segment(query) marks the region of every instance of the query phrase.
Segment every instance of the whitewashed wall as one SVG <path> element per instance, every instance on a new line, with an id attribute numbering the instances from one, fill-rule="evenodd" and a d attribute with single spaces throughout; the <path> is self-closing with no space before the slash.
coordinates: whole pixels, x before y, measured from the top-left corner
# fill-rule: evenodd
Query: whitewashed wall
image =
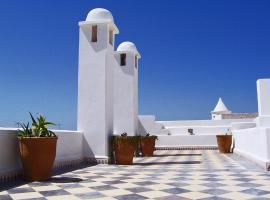
<path id="1" fill-rule="evenodd" d="M 255 120 L 253 119 L 227 119 L 225 120 L 185 120 L 167 121 L 156 121 L 166 126 L 170 127 L 177 126 L 222 126 L 229 125 L 233 122 L 252 122 Z"/>
<path id="2" fill-rule="evenodd" d="M 232 132 L 235 139 L 235 152 L 244 156 L 249 159 L 254 161 L 263 166 L 266 170 L 270 170 L 270 79 L 259 79 L 257 82 L 258 109 L 259 115 L 254 122 L 257 124 L 251 123 L 243 124 L 239 123 L 233 124 L 233 128 Z"/>
<path id="3" fill-rule="evenodd" d="M 257 87 L 258 105 L 258 113 L 259 115 L 256 121 L 258 126 L 265 127 L 270 127 L 270 79 L 260 79 L 258 80 L 257 81 Z"/>
<path id="4" fill-rule="evenodd" d="M 264 167 L 265 169 L 269 170 L 270 156 L 270 128 L 266 128 L 254 127 L 256 128 L 252 128 L 237 130 L 233 130 L 233 135 L 235 142 L 235 152 L 246 157 L 247 158 L 256 162 L 260 165 Z"/>
<path id="5" fill-rule="evenodd" d="M 113 53 L 113 46 L 109 44 L 109 24 L 98 24 L 97 33 L 97 42 L 91 42 L 91 28 L 93 24 L 84 24 L 80 24 L 79 58 L 78 81 L 78 111 L 77 126 L 78 130 L 84 132 L 85 139 L 84 142 L 84 150 L 85 156 L 90 158 L 94 157 L 99 158 L 103 158 L 107 156 L 108 148 L 108 138 L 111 133 L 112 135 L 113 123 L 113 81 L 112 61 Z"/>
<path id="6" fill-rule="evenodd" d="M 67 164 L 72 164 L 72 162 L 76 163 L 82 161 L 84 157 L 83 154 L 83 133 L 75 131 L 54 130 L 58 137 L 57 146 L 57 151 L 55 163 L 55 167 Z M 16 173 L 21 170 L 21 160 L 20 162 L 18 143 L 16 135 L 17 129 L 11 128 L 0 128 L 0 178 L 4 175 L 8 174 L 12 176 L 13 173 Z"/>
<path id="7" fill-rule="evenodd" d="M 255 125 L 254 119 L 241 119 L 219 120 L 188 120 L 166 121 L 155 121 L 155 116 L 151 115 L 147 116 L 139 116 L 139 133 L 142 134 L 148 133 L 158 135 L 159 139 L 156 143 L 157 147 L 171 147 L 194 146 L 217 146 L 216 137 L 217 134 L 225 134 L 232 128 L 232 124 L 236 123 L 234 127 L 250 127 Z M 195 135 L 191 135 L 188 131 L 189 128 L 192 128 Z M 239 123 L 245 123 L 240 125 Z"/>
<path id="8" fill-rule="evenodd" d="M 137 83 L 137 70 L 135 67 L 135 56 L 133 52 L 116 52 L 115 55 L 114 79 L 114 99 L 113 97 L 114 103 L 114 119 L 113 117 L 114 123 L 114 134 L 120 134 L 126 131 L 130 135 L 136 135 L 137 131 L 138 121 L 137 113 L 138 115 L 137 93 L 136 91 L 138 86 Z M 126 53 L 126 65 L 122 66 L 120 64 L 120 53 Z"/>
<path id="9" fill-rule="evenodd" d="M 201 147 L 210 146 L 217 146 L 216 137 L 216 135 L 212 135 L 214 134 L 210 135 L 193 135 L 195 136 L 187 135 L 171 135 L 167 136 L 163 135 L 158 135 L 158 139 L 156 142 L 156 147 L 174 147 L 193 146 Z"/>

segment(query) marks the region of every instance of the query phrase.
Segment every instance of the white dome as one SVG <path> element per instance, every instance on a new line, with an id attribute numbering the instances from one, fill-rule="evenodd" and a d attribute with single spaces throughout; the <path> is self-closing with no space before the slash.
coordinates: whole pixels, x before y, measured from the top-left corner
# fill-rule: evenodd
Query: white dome
<path id="1" fill-rule="evenodd" d="M 223 102 L 221 98 L 219 98 L 219 100 L 215 108 L 212 112 L 217 113 L 231 113 L 231 111 L 229 111 L 225 104 Z"/>
<path id="2" fill-rule="evenodd" d="M 108 22 L 106 23 L 114 22 L 113 16 L 112 16 L 111 12 L 105 9 L 101 8 L 97 8 L 92 10 L 88 13 L 86 20 L 86 21 L 91 22 L 101 23 Z"/>
<path id="3" fill-rule="evenodd" d="M 118 46 L 117 51 L 130 52 L 131 52 L 138 55 L 140 58 L 140 55 L 134 43 L 127 41 L 125 42 L 123 42 Z"/>

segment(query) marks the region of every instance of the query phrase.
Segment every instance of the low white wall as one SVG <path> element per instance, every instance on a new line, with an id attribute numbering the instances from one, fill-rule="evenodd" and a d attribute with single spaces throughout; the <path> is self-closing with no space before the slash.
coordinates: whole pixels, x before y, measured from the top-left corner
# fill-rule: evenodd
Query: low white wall
<path id="1" fill-rule="evenodd" d="M 156 121 L 159 123 L 163 124 L 166 128 L 168 127 L 185 126 L 190 126 L 191 129 L 193 125 L 194 126 L 224 126 L 229 125 L 233 122 L 252 122 L 255 120 L 253 119 L 227 119 L 225 120 L 187 120 L 169 121 Z"/>
<path id="2" fill-rule="evenodd" d="M 21 170 L 21 160 L 20 162 L 18 143 L 16 136 L 17 129 L 11 128 L 0 128 L 0 177 L 7 174 L 12 175 L 12 173 L 16 173 Z M 57 146 L 57 151 L 55 163 L 55 166 L 59 165 L 63 165 L 66 163 L 70 164 L 73 161 L 78 161 L 83 159 L 83 147 L 82 143 L 83 141 L 83 135 L 81 132 L 73 131 L 58 130 L 54 130 L 58 137 Z"/>
<path id="3" fill-rule="evenodd" d="M 19 150 L 16 135 L 16 129 L 1 128 L 0 131 L 0 177 L 2 173 L 3 174 L 10 172 L 17 171 L 21 168 L 21 164 L 19 156 Z"/>
<path id="4" fill-rule="evenodd" d="M 83 151 L 83 134 L 80 132 L 76 131 L 58 130 L 54 130 L 58 137 L 57 145 L 56 162 L 57 163 L 65 162 L 67 161 L 80 160 L 84 158 Z"/>
<path id="5" fill-rule="evenodd" d="M 158 135 L 159 134 L 168 134 L 168 130 L 163 129 L 163 125 L 155 121 L 155 116 L 153 115 L 141 115 L 139 116 L 138 127 L 138 133 L 139 135 L 143 135 L 147 133 Z"/>
<path id="6" fill-rule="evenodd" d="M 180 135 L 178 134 L 185 135 L 190 135 L 190 133 L 188 131 L 189 128 L 192 128 L 193 130 L 193 134 L 196 135 L 213 135 L 222 134 L 226 134 L 231 127 L 232 126 L 181 126 L 177 127 L 172 127 L 168 128 L 168 129 L 172 136 L 173 135 Z"/>
<path id="7" fill-rule="evenodd" d="M 187 135 L 176 135 L 166 136 L 158 135 L 158 139 L 156 143 L 156 146 L 159 147 L 174 147 L 193 146 L 217 146 L 216 137 L 215 135 L 197 135 L 193 136 Z"/>
<path id="8" fill-rule="evenodd" d="M 233 135 L 235 142 L 235 152 L 244 156 L 256 162 L 265 168 L 269 170 L 270 156 L 270 128 L 264 128 L 257 127 L 253 128 L 237 130 L 232 130 Z"/>
<path id="9" fill-rule="evenodd" d="M 231 124 L 232 127 L 231 128 L 232 130 L 236 130 L 245 129 L 252 128 L 256 127 L 256 122 L 235 122 Z"/>

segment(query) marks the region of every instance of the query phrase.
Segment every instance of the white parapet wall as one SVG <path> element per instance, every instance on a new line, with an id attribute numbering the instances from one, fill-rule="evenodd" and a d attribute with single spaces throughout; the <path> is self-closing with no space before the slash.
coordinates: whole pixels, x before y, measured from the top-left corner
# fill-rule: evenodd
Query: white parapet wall
<path id="1" fill-rule="evenodd" d="M 160 138 L 159 139 L 156 144 L 157 147 L 182 147 L 186 146 L 215 147 L 217 146 L 216 137 L 217 134 L 225 134 L 231 130 L 233 123 L 237 127 L 254 127 L 256 124 L 253 119 L 238 119 L 216 120 L 188 120 L 166 121 L 155 121 L 155 116 L 151 115 L 144 116 L 139 116 L 139 133 L 141 134 L 148 133 L 156 135 Z M 192 129 L 194 135 L 188 132 L 188 129 Z"/>
<path id="2" fill-rule="evenodd" d="M 192 129 L 192 126 L 226 126 L 227 124 L 229 127 L 232 122 L 252 122 L 255 120 L 253 119 L 226 119 L 224 120 L 184 120 L 166 121 L 157 121 L 157 122 L 162 124 L 167 127 L 185 126 L 190 126 Z"/>
<path id="3" fill-rule="evenodd" d="M 267 170 L 270 170 L 269 168 L 270 160 L 270 128 L 256 127 L 252 128 L 251 128 L 236 130 L 232 130 L 233 135 L 235 143 L 235 153 L 237 153 L 255 162 L 263 167 Z"/>
<path id="4" fill-rule="evenodd" d="M 270 170 L 270 111 L 270 79 L 259 79 L 257 82 L 258 109 L 259 115 L 254 122 L 257 124 L 251 123 L 242 124 L 244 123 L 238 123 L 232 124 L 232 130 L 235 142 L 235 152 L 248 158 L 256 162 L 262 166 L 267 170 Z"/>
<path id="5" fill-rule="evenodd" d="M 138 129 L 138 134 L 140 135 L 144 135 L 148 133 L 157 135 L 162 134 L 168 134 L 168 131 L 165 130 L 162 124 L 156 122 L 155 120 L 155 116 L 153 115 L 141 115 L 139 116 Z"/>
<path id="6" fill-rule="evenodd" d="M 234 122 L 231 124 L 231 128 L 232 130 L 236 130 L 245 129 L 252 128 L 256 127 L 256 122 Z"/>
<path id="7" fill-rule="evenodd" d="M 16 135 L 18 129 L 12 128 L 0 128 L 0 180 L 3 178 L 8 178 L 13 177 L 20 173 L 22 168 L 20 159 L 19 154 L 18 141 Z M 83 152 L 83 135 L 81 132 L 75 131 L 58 130 L 54 130 L 58 137 L 57 146 L 57 151 L 55 163 L 55 168 L 62 167 L 66 165 L 71 165 L 78 164 L 83 161 L 84 157 Z"/>
<path id="8" fill-rule="evenodd" d="M 256 120 L 258 126 L 265 127 L 270 127 L 270 79 L 261 79 L 257 80 L 257 87 L 258 105 L 258 113 L 259 115 L 257 119 Z"/>
<path id="9" fill-rule="evenodd" d="M 216 136 L 214 135 L 193 135 L 195 136 L 187 135 L 168 135 L 170 136 L 162 135 L 158 135 L 158 139 L 156 143 L 156 147 L 158 148 L 163 147 L 184 147 L 188 146 L 192 147 L 196 146 L 197 147 L 216 147 L 217 145 L 216 140 Z"/>

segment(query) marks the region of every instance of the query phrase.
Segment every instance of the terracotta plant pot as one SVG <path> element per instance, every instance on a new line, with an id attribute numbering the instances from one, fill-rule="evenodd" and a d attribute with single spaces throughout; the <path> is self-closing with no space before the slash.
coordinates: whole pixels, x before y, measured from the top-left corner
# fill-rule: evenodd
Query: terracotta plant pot
<path id="1" fill-rule="evenodd" d="M 233 135 L 216 135 L 219 151 L 221 153 L 231 153 L 232 136 Z"/>
<path id="2" fill-rule="evenodd" d="M 133 163 L 133 158 L 138 144 L 133 136 L 127 136 L 123 137 L 121 136 L 117 136 L 113 139 L 115 140 L 114 143 L 115 160 L 116 164 L 123 165 L 132 165 Z"/>
<path id="3" fill-rule="evenodd" d="M 28 137 L 24 138 L 19 138 L 19 143 L 20 155 L 24 171 L 24 177 L 26 180 L 33 181 L 40 181 L 47 180 L 51 177 L 52 173 L 52 170 L 56 154 L 56 151 L 57 137 Z"/>
<path id="4" fill-rule="evenodd" d="M 146 137 L 141 137 L 140 141 L 140 145 L 141 151 L 143 157 L 149 157 L 153 156 L 153 153 L 155 149 L 155 140 L 158 139 L 154 136 L 144 136 Z"/>

